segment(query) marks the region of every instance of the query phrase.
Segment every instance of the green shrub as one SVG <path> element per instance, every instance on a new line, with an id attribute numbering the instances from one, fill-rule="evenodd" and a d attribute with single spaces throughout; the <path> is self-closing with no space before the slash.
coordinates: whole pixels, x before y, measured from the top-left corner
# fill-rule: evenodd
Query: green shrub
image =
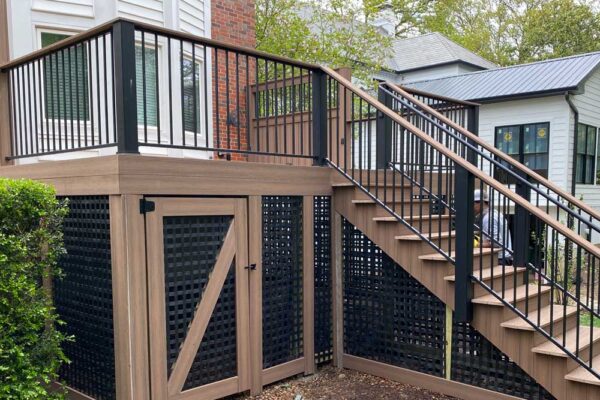
<path id="1" fill-rule="evenodd" d="M 29 180 L 13 180 L 0 178 L 0 399 L 59 399 L 64 397 L 64 393 L 50 393 L 48 384 L 57 378 L 58 369 L 62 363 L 67 361 L 60 347 L 66 337 L 54 327 L 60 323 L 53 307 L 50 294 L 42 285 L 43 280 L 60 274 L 56 261 L 64 251 L 61 228 L 63 219 L 67 212 L 67 208 L 56 199 L 54 190 L 49 186 Z"/>

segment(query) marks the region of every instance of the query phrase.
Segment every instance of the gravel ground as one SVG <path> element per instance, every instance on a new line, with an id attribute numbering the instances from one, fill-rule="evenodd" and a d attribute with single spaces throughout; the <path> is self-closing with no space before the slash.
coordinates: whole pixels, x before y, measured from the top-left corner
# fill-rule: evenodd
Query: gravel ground
<path id="1" fill-rule="evenodd" d="M 235 397 L 231 399 L 264 400 L 370 400 L 451 400 L 455 398 L 408 385 L 399 383 L 354 371 L 344 370 L 338 370 L 330 366 L 326 366 L 318 371 L 315 375 L 310 376 L 293 378 L 266 387 L 261 395 L 252 397 L 247 395 Z"/>

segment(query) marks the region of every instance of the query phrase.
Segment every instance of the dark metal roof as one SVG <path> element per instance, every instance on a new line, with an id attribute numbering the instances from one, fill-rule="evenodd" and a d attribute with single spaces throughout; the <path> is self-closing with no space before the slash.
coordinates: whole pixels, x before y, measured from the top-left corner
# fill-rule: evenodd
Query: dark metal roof
<path id="1" fill-rule="evenodd" d="M 530 97 L 569 91 L 580 91 L 584 82 L 595 70 L 600 64 L 600 52 L 585 54 L 490 70 L 476 72 L 436 79 L 407 83 L 405 86 L 427 92 L 456 99 L 482 102 L 521 97 Z"/>

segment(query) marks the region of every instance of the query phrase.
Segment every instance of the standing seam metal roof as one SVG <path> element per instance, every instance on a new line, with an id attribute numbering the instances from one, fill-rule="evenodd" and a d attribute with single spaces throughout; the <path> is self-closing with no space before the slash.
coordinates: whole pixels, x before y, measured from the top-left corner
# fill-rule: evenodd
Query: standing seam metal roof
<path id="1" fill-rule="evenodd" d="M 556 92 L 581 89 L 580 85 L 590 76 L 600 64 L 600 52 L 585 54 L 489 70 L 475 72 L 449 77 L 407 83 L 405 86 L 439 95 L 464 100 L 484 101 L 487 99 L 517 97 L 525 96 L 537 93 Z"/>

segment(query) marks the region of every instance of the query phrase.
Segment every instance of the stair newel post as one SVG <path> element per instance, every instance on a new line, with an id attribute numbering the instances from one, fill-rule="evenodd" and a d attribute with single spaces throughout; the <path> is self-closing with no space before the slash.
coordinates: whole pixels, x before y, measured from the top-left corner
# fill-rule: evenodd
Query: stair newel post
<path id="1" fill-rule="evenodd" d="M 529 245 L 530 241 L 529 235 L 530 229 L 530 214 L 522 207 L 516 205 L 515 210 L 514 232 L 513 259 L 514 267 L 526 267 L 528 262 Z M 530 189 L 522 180 L 517 180 L 515 191 L 517 195 L 530 202 Z M 521 178 L 527 180 L 528 178 L 524 172 L 518 172 Z"/>
<path id="2" fill-rule="evenodd" d="M 115 111 L 116 133 L 118 153 L 139 153 L 138 143 L 137 114 L 136 71 L 135 46 L 135 27 L 133 23 L 126 21 L 118 21 L 112 27 L 115 97 Z"/>
<path id="3" fill-rule="evenodd" d="M 376 168 L 384 170 L 388 168 L 391 162 L 392 154 L 392 120 L 381 111 L 377 111 L 376 130 Z M 391 110 L 392 107 L 392 99 L 391 95 L 379 87 L 378 92 L 378 100 Z"/>
<path id="4" fill-rule="evenodd" d="M 327 153 L 327 119 L 328 115 L 327 92 L 327 76 L 324 71 L 318 69 L 312 70 L 312 148 L 314 160 L 313 165 L 322 166 L 326 165 Z"/>
<path id="5" fill-rule="evenodd" d="M 468 114 L 467 117 L 467 130 L 477 135 L 478 135 L 479 131 L 479 106 L 473 105 L 467 109 Z M 473 149 L 469 148 L 467 150 L 467 160 L 472 164 L 477 166 L 477 155 Z M 467 139 L 468 143 L 476 147 L 476 143 L 471 139 Z"/>
<path id="6" fill-rule="evenodd" d="M 457 165 L 455 171 L 455 228 L 456 234 L 455 257 L 455 316 L 459 322 L 471 322 L 473 315 L 473 310 L 471 301 L 473 297 L 472 277 L 473 273 L 474 218 L 474 176 L 463 167 Z"/>

